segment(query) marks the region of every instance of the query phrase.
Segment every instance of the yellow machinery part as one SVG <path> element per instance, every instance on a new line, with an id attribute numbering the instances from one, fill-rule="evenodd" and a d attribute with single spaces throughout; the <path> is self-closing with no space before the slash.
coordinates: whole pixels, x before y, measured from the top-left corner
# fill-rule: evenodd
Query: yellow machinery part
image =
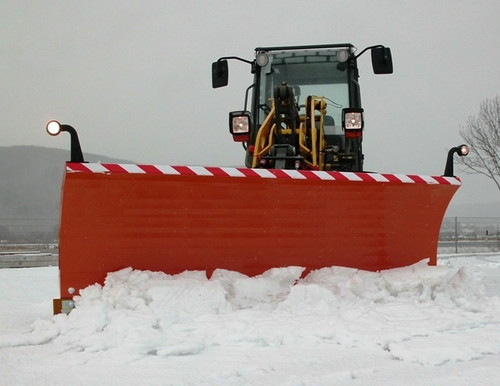
<path id="1" fill-rule="evenodd" d="M 274 144 L 274 138 L 276 126 L 273 122 L 275 114 L 275 108 L 274 101 L 272 98 L 272 107 L 258 131 L 254 147 L 252 167 L 253 168 L 257 167 L 261 157 L 267 155 L 270 149 Z"/>
<path id="2" fill-rule="evenodd" d="M 299 136 L 299 151 L 308 167 L 315 169 L 324 170 L 324 150 L 325 146 L 324 133 L 324 116 L 326 113 L 326 103 L 324 97 L 312 96 L 308 100 L 306 107 L 306 116 L 301 116 L 301 122 L 299 128 L 289 128 L 281 129 L 283 134 L 290 134 L 294 131 L 298 132 Z M 258 166 L 260 159 L 268 154 L 271 148 L 275 143 L 276 126 L 274 122 L 275 114 L 275 108 L 274 99 L 271 99 L 272 106 L 271 110 L 258 130 L 254 147 L 252 165 L 252 169 Z M 306 127 L 307 116 L 309 117 L 310 127 Z M 315 115 L 318 110 L 319 115 Z"/>

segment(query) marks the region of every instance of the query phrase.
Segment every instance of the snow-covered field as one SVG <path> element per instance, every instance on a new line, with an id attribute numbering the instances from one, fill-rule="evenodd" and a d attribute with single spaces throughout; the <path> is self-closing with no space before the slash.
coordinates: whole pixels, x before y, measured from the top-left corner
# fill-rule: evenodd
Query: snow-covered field
<path id="1" fill-rule="evenodd" d="M 70 315 L 51 316 L 51 300 L 58 296 L 58 267 L 0 270 L 0 385 L 345 385 L 500 385 L 500 253 L 462 256 L 440 256 L 438 267 L 430 267 L 423 262 L 410 267 L 375 273 L 337 267 L 317 271 L 298 281 L 302 269 L 294 267 L 271 270 L 258 277 L 249 278 L 235 272 L 217 271 L 209 281 L 202 272 L 187 272 L 176 276 L 126 269 L 109 275 L 104 287 L 94 285 L 85 290 Z"/>

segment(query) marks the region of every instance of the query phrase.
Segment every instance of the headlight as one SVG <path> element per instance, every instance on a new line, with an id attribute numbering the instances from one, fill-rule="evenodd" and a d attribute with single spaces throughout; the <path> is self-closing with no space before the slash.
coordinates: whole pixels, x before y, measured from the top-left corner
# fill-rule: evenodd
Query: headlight
<path id="1" fill-rule="evenodd" d="M 363 114 L 363 109 L 345 108 L 347 109 L 343 109 L 343 124 L 344 130 L 362 130 L 364 125 Z"/>
<path id="2" fill-rule="evenodd" d="M 351 112 L 346 114 L 345 121 L 345 129 L 348 130 L 357 130 L 362 129 L 362 117 L 361 113 L 353 112 Z"/>
<path id="3" fill-rule="evenodd" d="M 237 142 L 248 142 L 250 138 L 250 132 L 251 126 L 250 113 L 247 111 L 237 111 L 229 113 L 229 128 L 230 132 L 233 136 L 233 140 Z"/>
<path id="4" fill-rule="evenodd" d="M 235 134 L 248 133 L 249 131 L 249 120 L 247 116 L 236 116 L 232 118 L 232 133 Z"/>

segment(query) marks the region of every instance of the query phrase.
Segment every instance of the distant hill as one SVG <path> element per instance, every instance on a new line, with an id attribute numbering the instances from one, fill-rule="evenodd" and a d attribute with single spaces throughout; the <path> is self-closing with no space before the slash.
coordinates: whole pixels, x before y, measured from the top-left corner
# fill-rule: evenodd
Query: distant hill
<path id="1" fill-rule="evenodd" d="M 41 219 L 48 218 L 55 219 L 59 217 L 60 192 L 65 162 L 69 160 L 69 151 L 59 149 L 31 146 L 12 146 L 10 147 L 0 147 L 0 219 Z M 108 157 L 90 154 L 85 154 L 86 159 L 107 162 L 131 163 L 130 161 L 113 159 Z"/>

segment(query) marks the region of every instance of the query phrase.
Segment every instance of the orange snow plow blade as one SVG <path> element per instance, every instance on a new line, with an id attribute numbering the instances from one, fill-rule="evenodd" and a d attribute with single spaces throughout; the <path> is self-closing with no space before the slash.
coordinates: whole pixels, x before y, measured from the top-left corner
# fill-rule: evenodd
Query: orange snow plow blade
<path id="1" fill-rule="evenodd" d="M 107 273 L 129 267 L 175 274 L 188 270 L 205 270 L 209 276 L 217 268 L 232 270 L 252 276 L 274 267 L 303 266 L 308 271 L 331 266 L 344 266 L 373 271 L 404 266 L 426 259 L 435 265 L 440 226 L 447 206 L 460 184 L 457 178 L 366 173 L 168 166 L 108 164 L 68 163 L 63 183 L 59 258 L 61 299 L 70 299 L 88 285 L 104 282 Z"/>

